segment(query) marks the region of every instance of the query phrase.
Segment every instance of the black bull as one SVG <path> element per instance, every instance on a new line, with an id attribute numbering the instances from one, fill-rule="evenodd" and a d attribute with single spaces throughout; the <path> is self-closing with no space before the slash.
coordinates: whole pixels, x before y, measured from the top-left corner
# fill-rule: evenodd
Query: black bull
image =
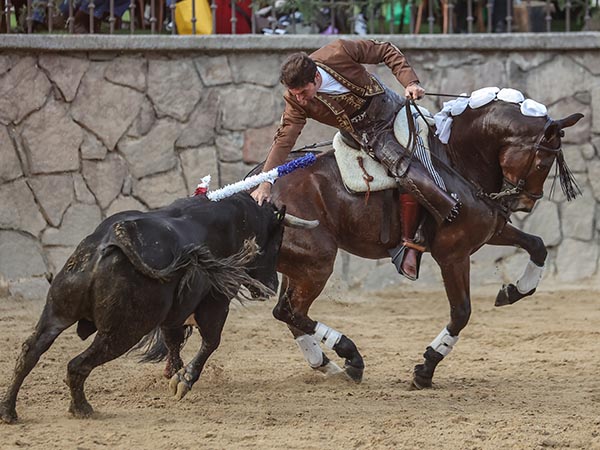
<path id="1" fill-rule="evenodd" d="M 257 205 L 246 192 L 215 203 L 201 197 L 181 199 L 168 206 L 152 212 L 127 211 L 113 215 L 102 222 L 94 232 L 82 241 L 52 282 L 44 309 L 34 332 L 24 343 L 8 390 L 0 404 L 0 419 L 9 423 L 17 420 L 16 401 L 18 392 L 25 378 L 61 332 L 77 322 L 77 333 L 83 340 L 98 331 L 91 345 L 68 363 L 67 383 L 71 392 L 70 413 L 80 417 L 89 416 L 93 411 L 84 394 L 84 382 L 94 368 L 127 352 L 145 335 L 160 325 L 166 342 L 179 342 L 183 323 L 188 316 L 194 315 L 202 337 L 202 346 L 191 362 L 176 373 L 170 387 L 180 399 L 198 379 L 207 359 L 219 345 L 221 333 L 229 310 L 229 303 L 243 284 L 254 295 L 270 294 L 277 289 L 276 263 L 283 236 L 284 224 L 308 227 L 316 224 L 288 218 L 271 204 Z"/>

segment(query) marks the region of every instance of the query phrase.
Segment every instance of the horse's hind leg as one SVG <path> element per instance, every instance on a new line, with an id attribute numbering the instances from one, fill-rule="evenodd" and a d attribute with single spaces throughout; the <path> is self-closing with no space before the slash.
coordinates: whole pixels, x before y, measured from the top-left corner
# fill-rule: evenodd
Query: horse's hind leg
<path id="1" fill-rule="evenodd" d="M 304 277 L 302 281 L 289 278 L 286 283 L 286 289 L 281 290 L 279 300 L 273 311 L 274 317 L 288 324 L 296 338 L 303 338 L 299 344 L 306 359 L 313 368 L 321 367 L 323 371 L 330 373 L 336 372 L 336 365 L 332 365 L 326 357 L 315 344 L 321 341 L 329 348 L 334 350 L 339 356 L 345 359 L 344 371 L 353 381 L 361 382 L 364 369 L 364 362 L 355 344 L 346 336 L 322 323 L 316 322 L 309 318 L 307 314 L 310 306 L 323 289 L 327 280 L 328 275 L 319 282 L 319 277 Z M 319 360 L 322 356 L 323 360 Z"/>
<path id="2" fill-rule="evenodd" d="M 503 285 L 496 298 L 495 306 L 502 306 L 512 304 L 521 299 L 534 293 L 542 276 L 547 255 L 547 250 L 543 241 L 540 237 L 526 233 L 516 228 L 509 224 L 507 224 L 499 235 L 496 235 L 486 243 L 493 245 L 521 247 L 529 253 L 530 259 L 521 276 L 514 284 Z"/>
<path id="3" fill-rule="evenodd" d="M 231 300 L 220 294 L 217 296 L 206 298 L 199 305 L 194 315 L 202 340 L 201 348 L 194 358 L 184 367 L 177 372 L 170 380 L 169 387 L 173 395 L 179 400 L 183 398 L 191 389 L 193 385 L 199 378 L 206 362 L 212 353 L 220 346 L 221 334 L 229 312 L 229 301 Z"/>
<path id="4" fill-rule="evenodd" d="M 430 344 L 423 355 L 425 362 L 414 367 L 413 386 L 419 389 L 431 387 L 433 375 L 437 365 L 448 355 L 458 340 L 459 332 L 467 325 L 471 312 L 471 308 L 469 278 L 470 260 L 468 256 L 461 260 L 440 264 L 443 279 L 450 306 L 450 322 Z"/>
<path id="5" fill-rule="evenodd" d="M 17 421 L 16 405 L 16 401 L 19 390 L 24 380 L 34 367 L 43 353 L 46 352 L 61 332 L 73 324 L 76 320 L 60 317 L 54 313 L 51 304 L 47 303 L 34 332 L 23 344 L 21 353 L 17 360 L 13 376 L 8 389 L 0 405 L 0 419 L 8 424 Z"/>
<path id="6" fill-rule="evenodd" d="M 121 356 L 137 343 L 143 336 L 151 330 L 151 326 L 147 329 L 141 328 L 139 323 L 135 324 L 135 318 L 124 318 L 118 322 L 123 325 L 112 328 L 100 328 L 90 347 L 69 362 L 66 382 L 71 392 L 71 401 L 69 412 L 79 418 L 87 418 L 93 413 L 93 409 L 87 400 L 84 391 L 84 384 L 91 371 L 96 367 Z"/>

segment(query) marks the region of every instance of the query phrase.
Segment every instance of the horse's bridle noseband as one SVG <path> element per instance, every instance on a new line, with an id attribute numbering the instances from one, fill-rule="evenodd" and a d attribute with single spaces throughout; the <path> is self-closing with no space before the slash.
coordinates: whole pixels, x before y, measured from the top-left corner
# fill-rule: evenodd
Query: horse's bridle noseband
<path id="1" fill-rule="evenodd" d="M 516 183 L 503 176 L 503 181 L 500 192 L 488 194 L 488 197 L 493 200 L 501 200 L 507 197 L 516 196 L 522 194 L 535 201 L 540 200 L 543 196 L 543 191 L 538 194 L 530 192 L 524 189 L 526 182 L 526 177 L 529 172 L 538 152 L 554 153 L 557 157 L 562 151 L 562 145 L 557 148 L 552 148 L 543 143 L 547 129 L 555 122 L 551 119 L 549 117 L 543 129 L 537 137 L 529 157 L 528 162 L 522 176 L 519 177 Z"/>

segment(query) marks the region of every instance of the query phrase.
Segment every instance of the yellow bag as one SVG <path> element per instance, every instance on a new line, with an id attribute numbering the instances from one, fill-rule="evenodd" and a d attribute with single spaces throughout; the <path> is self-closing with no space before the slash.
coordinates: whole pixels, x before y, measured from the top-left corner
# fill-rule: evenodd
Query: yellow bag
<path id="1" fill-rule="evenodd" d="M 175 16 L 175 22 L 178 34 L 183 35 L 188 35 L 192 34 L 192 1 L 196 2 L 195 3 L 196 29 L 196 34 L 212 34 L 212 14 L 208 0 L 183 0 L 176 3 Z"/>

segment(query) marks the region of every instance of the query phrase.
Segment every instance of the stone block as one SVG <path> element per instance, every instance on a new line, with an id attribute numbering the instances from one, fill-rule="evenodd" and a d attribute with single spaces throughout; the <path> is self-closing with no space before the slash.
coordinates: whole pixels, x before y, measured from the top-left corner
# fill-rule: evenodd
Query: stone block
<path id="1" fill-rule="evenodd" d="M 23 175 L 19 159 L 17 155 L 16 149 L 10 136 L 7 127 L 0 125 L 0 161 L 2 162 L 0 165 L 0 183 L 13 180 Z"/>
<path id="2" fill-rule="evenodd" d="M 581 86 L 585 86 L 585 69 L 578 65 L 569 57 L 563 55 L 559 55 L 550 61 L 540 66 L 534 68 L 527 73 L 525 90 L 526 96 L 546 105 L 552 104 L 561 99 L 566 99 L 573 96 L 577 91 L 581 90 Z"/>
<path id="3" fill-rule="evenodd" d="M 219 160 L 226 162 L 237 162 L 242 160 L 243 150 L 242 150 L 245 146 L 245 134 L 240 132 L 228 132 L 227 130 L 223 130 L 217 137 L 215 143 Z"/>
<path id="4" fill-rule="evenodd" d="M 44 275 L 47 271 L 46 265 L 44 261 L 42 248 L 36 238 L 26 234 L 14 231 L 0 230 L 0 277 L 10 280 Z"/>
<path id="5" fill-rule="evenodd" d="M 45 277 L 37 277 L 35 278 L 21 279 L 9 282 L 9 293 L 12 297 L 19 298 L 30 301 L 41 301 L 45 300 L 50 286 L 49 282 L 47 281 Z"/>
<path id="6" fill-rule="evenodd" d="M 133 89 L 111 83 L 105 80 L 102 75 L 106 63 L 93 63 L 82 80 L 80 88 L 71 108 L 71 115 L 78 122 L 98 136 L 108 149 L 112 151 L 119 140 L 137 116 L 144 98 L 143 94 Z"/>
<path id="7" fill-rule="evenodd" d="M 63 246 L 48 246 L 44 249 L 48 260 L 49 268 L 50 272 L 55 275 L 61 270 L 70 256 L 75 252 L 76 246 L 65 247 Z"/>
<path id="8" fill-rule="evenodd" d="M 73 181 L 75 193 L 75 198 L 78 202 L 91 205 L 96 205 L 96 200 L 94 196 L 87 185 L 81 174 L 77 173 L 78 174 L 73 174 Z"/>
<path id="9" fill-rule="evenodd" d="M 56 54 L 42 54 L 39 58 L 39 64 L 46 72 L 51 80 L 59 90 L 66 102 L 72 102 L 76 95 L 81 81 L 90 64 L 88 59 L 74 57 Z"/>
<path id="10" fill-rule="evenodd" d="M 29 56 L 24 56 L 13 66 L 11 70 L 4 74 L 0 80 L 0 124 L 7 124 L 11 122 L 16 124 L 20 123 L 23 119 L 31 113 L 41 108 L 44 104 L 51 90 L 51 83 L 43 72 L 38 67 L 34 58 Z"/>
<path id="11" fill-rule="evenodd" d="M 147 64 L 145 58 L 123 57 L 118 57 L 110 62 L 106 67 L 104 73 L 105 78 L 110 82 L 132 88 L 141 92 L 144 92 L 146 88 L 146 80 Z"/>
<path id="12" fill-rule="evenodd" d="M 156 175 L 143 178 L 134 183 L 133 190 L 133 194 L 152 209 L 158 208 L 169 204 L 175 200 L 184 197 L 188 195 L 184 181 L 181 174 L 176 169 L 172 171 Z"/>
<path id="13" fill-rule="evenodd" d="M 32 235 L 37 236 L 39 232 L 46 227 L 46 223 L 35 201 L 33 194 L 24 179 L 17 180 L 0 185 L 0 228 L 26 231 Z"/>
<path id="14" fill-rule="evenodd" d="M 128 138 L 124 138 L 119 144 L 119 149 L 125 157 L 128 163 L 132 174 L 137 178 L 141 178 L 151 174 L 168 171 L 175 167 L 177 160 L 173 144 L 181 132 L 182 126 L 179 122 L 171 119 L 163 119 L 158 121 L 148 134 L 138 139 Z"/>
<path id="15" fill-rule="evenodd" d="M 158 117 L 168 116 L 182 122 L 186 122 L 200 99 L 204 89 L 192 62 L 184 59 L 172 60 L 150 59 L 148 69 L 148 94 L 156 110 Z"/>
<path id="16" fill-rule="evenodd" d="M 280 68 L 281 63 L 280 59 L 271 54 L 236 53 L 229 56 L 229 64 L 233 78 L 233 82 L 237 84 L 244 83 L 250 83 L 268 87 L 273 87 L 278 85 Z"/>
<path id="17" fill-rule="evenodd" d="M 66 108 L 63 104 L 52 100 L 47 103 L 44 108 L 28 117 L 24 123 L 21 135 L 28 155 L 30 171 L 34 174 L 68 171 L 74 171 L 79 169 L 79 149 L 83 139 L 82 129 L 71 119 Z"/>
<path id="18" fill-rule="evenodd" d="M 42 233 L 41 240 L 44 245 L 63 246 L 68 246 L 73 247 L 78 245 L 82 239 L 93 232 L 100 222 L 102 218 L 100 208 L 96 205 L 91 205 L 76 203 L 68 208 L 64 215 L 60 228 L 48 228 Z"/>
<path id="19" fill-rule="evenodd" d="M 258 129 L 254 128 L 247 129 L 244 133 L 242 154 L 244 163 L 255 164 L 264 161 L 269 151 L 274 139 L 279 123 L 275 123 Z"/>
<path id="20" fill-rule="evenodd" d="M 214 143 L 216 133 L 216 129 L 219 107 L 219 98 L 216 91 L 210 90 L 202 101 L 197 105 L 188 122 L 175 142 L 176 148 L 189 148 Z"/>
<path id="21" fill-rule="evenodd" d="M 83 141 L 80 148 L 81 154 L 82 159 L 95 160 L 102 160 L 106 157 L 107 151 L 106 147 L 103 144 L 97 137 L 87 131 L 84 135 Z"/>
<path id="22" fill-rule="evenodd" d="M 132 196 L 119 196 L 113 201 L 109 207 L 106 212 L 106 217 L 109 217 L 119 212 L 131 210 L 140 211 L 146 211 L 147 209 L 144 205 Z"/>
<path id="23" fill-rule="evenodd" d="M 222 115 L 222 127 L 229 130 L 244 130 L 248 128 L 260 128 L 268 125 L 278 120 L 283 110 L 282 100 L 270 89 L 253 85 L 242 85 L 244 86 L 225 87 L 219 91 Z"/>
<path id="24" fill-rule="evenodd" d="M 542 238 L 547 246 L 555 246 L 559 244 L 562 238 L 561 233 L 561 223 L 559 213 L 558 205 L 548 200 L 541 199 L 538 203 L 531 214 L 526 217 L 523 229 L 524 232 L 538 236 Z"/>
<path id="25" fill-rule="evenodd" d="M 49 224 L 54 227 L 59 227 L 64 213 L 74 198 L 74 194 L 73 179 L 71 175 L 63 174 L 56 174 L 54 175 L 45 175 L 28 178 L 29 185 L 32 189 L 40 207 Z"/>
<path id="26" fill-rule="evenodd" d="M 246 175 L 252 168 L 251 166 L 247 166 L 242 162 L 229 163 L 225 162 L 220 162 L 220 169 L 219 186 L 222 187 L 226 185 L 235 183 L 243 179 Z"/>
<path id="27" fill-rule="evenodd" d="M 131 125 L 126 134 L 129 137 L 138 138 L 147 134 L 153 127 L 156 121 L 156 117 L 153 105 L 147 98 L 145 98 L 141 105 L 140 110 L 138 115 Z"/>
<path id="28" fill-rule="evenodd" d="M 564 129 L 566 136 L 562 139 L 563 143 L 581 144 L 588 143 L 591 137 L 592 117 L 592 111 L 589 105 L 581 103 L 572 97 L 568 97 L 554 104 L 548 108 L 550 117 L 557 119 L 565 118 L 574 113 L 581 113 L 585 115 L 578 123 L 571 127 Z M 571 158 L 569 153 L 569 162 Z"/>
<path id="29" fill-rule="evenodd" d="M 440 85 L 440 92 L 458 94 L 465 92 L 469 94 L 473 91 L 484 87 L 491 86 L 504 87 L 508 83 L 506 70 L 502 60 L 495 58 L 491 58 L 480 64 L 459 66 L 443 69 L 443 73 Z M 485 84 L 482 84 L 482 80 L 485 80 Z"/>
<path id="30" fill-rule="evenodd" d="M 229 66 L 227 56 L 202 56 L 195 59 L 194 62 L 196 68 L 205 86 L 213 86 L 229 84 L 233 81 L 231 70 Z"/>
<path id="31" fill-rule="evenodd" d="M 573 238 L 581 240 L 588 240 L 592 239 L 594 232 L 594 225 L 596 201 L 590 193 L 590 189 L 588 185 L 583 185 L 582 188 L 584 195 L 571 202 L 565 202 L 560 206 L 562 222 L 562 231 L 565 238 Z"/>
<path id="32" fill-rule="evenodd" d="M 598 256 L 598 245 L 590 245 L 590 242 L 574 240 L 575 239 L 565 239 L 558 249 L 556 260 L 557 274 L 557 279 L 566 282 L 572 282 L 581 281 L 592 276 L 596 272 Z"/>
<path id="33" fill-rule="evenodd" d="M 592 119 L 592 131 L 595 133 L 600 133 L 600 87 L 593 87 L 591 90 L 591 108 L 594 112 Z"/>
<path id="34" fill-rule="evenodd" d="M 214 190 L 219 186 L 219 167 L 217 159 L 217 151 L 215 146 L 205 146 L 200 148 L 187 149 L 179 153 L 182 168 L 187 187 L 187 191 L 191 196 L 203 177 L 210 174 L 212 178 L 210 188 Z"/>
<path id="35" fill-rule="evenodd" d="M 113 153 L 107 155 L 106 159 L 99 161 L 83 161 L 82 166 L 82 174 L 87 185 L 94 195 L 102 209 L 105 209 L 117 196 L 121 191 L 125 177 L 127 174 L 127 167 L 126 163 L 121 156 Z"/>

